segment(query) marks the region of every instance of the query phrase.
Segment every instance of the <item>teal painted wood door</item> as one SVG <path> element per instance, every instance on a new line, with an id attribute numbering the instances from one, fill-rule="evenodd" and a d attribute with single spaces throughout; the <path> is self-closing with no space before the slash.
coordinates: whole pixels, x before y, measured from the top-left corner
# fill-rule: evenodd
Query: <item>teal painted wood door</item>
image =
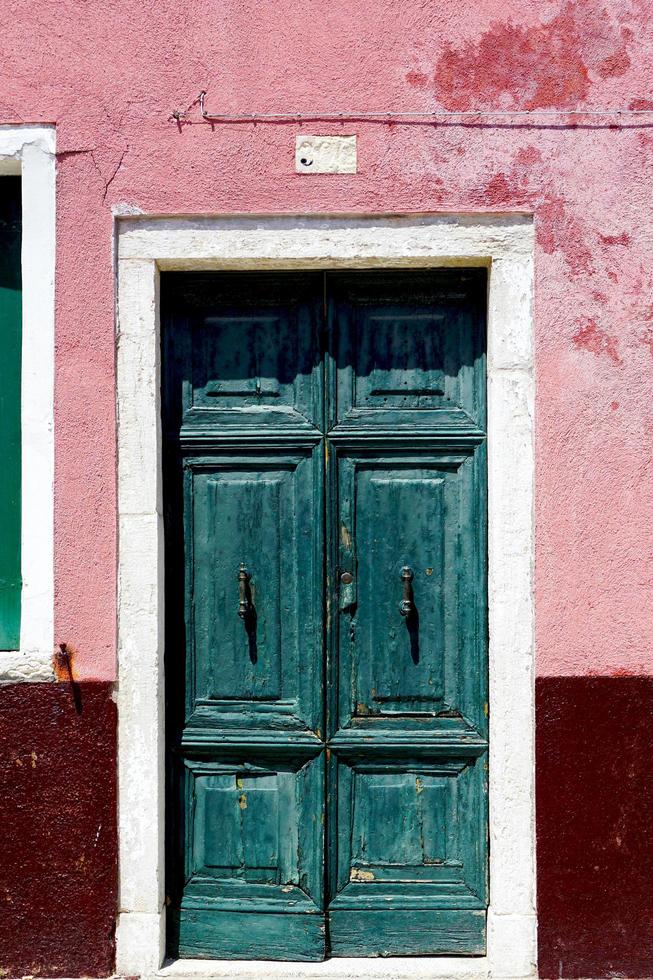
<path id="1" fill-rule="evenodd" d="M 166 274 L 162 281 L 166 582 L 166 671 L 168 726 L 168 891 L 170 952 L 186 957 L 318 960 L 330 956 L 483 954 L 487 895 L 487 624 L 486 617 L 485 270 L 392 271 Z"/>

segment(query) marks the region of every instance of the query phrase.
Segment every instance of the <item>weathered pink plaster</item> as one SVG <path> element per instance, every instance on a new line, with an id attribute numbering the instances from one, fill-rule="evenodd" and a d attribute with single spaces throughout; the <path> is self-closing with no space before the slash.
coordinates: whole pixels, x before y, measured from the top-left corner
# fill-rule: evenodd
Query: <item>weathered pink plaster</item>
<path id="1" fill-rule="evenodd" d="M 653 673 L 653 384 L 653 117 L 623 117 L 621 129 L 601 123 L 572 127 L 564 117 L 541 129 L 532 125 L 311 125 L 306 131 L 358 133 L 359 173 L 354 176 L 297 177 L 292 163 L 297 124 L 209 126 L 192 109 L 187 123 L 170 121 L 172 110 L 187 108 L 205 87 L 211 111 L 490 109 L 602 107 L 653 108 L 653 21 L 648 0 L 564 2 L 560 0 L 485 0 L 476 4 L 391 0 L 354 4 L 344 0 L 315 4 L 236 0 L 211 5 L 190 0 L 129 0 L 108 4 L 12 0 L 0 41 L 3 66 L 0 123 L 56 121 L 58 154 L 56 421 L 56 638 L 70 644 L 78 677 L 111 679 L 115 673 L 116 532 L 113 206 L 126 204 L 150 213 L 282 212 L 533 211 L 536 219 L 537 531 L 536 601 L 539 674 Z"/>

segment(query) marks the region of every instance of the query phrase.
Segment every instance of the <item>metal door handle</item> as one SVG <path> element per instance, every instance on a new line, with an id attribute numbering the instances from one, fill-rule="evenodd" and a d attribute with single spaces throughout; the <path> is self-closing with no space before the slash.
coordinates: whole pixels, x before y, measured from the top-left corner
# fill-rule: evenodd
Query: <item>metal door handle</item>
<path id="1" fill-rule="evenodd" d="M 238 614 L 241 619 L 246 619 L 250 614 L 252 610 L 252 605 L 250 597 L 249 582 L 251 577 L 244 563 L 241 563 L 238 571 L 239 595 L 239 601 Z"/>
<path id="2" fill-rule="evenodd" d="M 412 569 L 408 566 L 404 566 L 401 571 L 401 580 L 403 584 L 403 597 L 399 607 L 400 614 L 404 617 L 409 617 L 415 610 L 413 599 L 412 581 L 414 577 Z"/>

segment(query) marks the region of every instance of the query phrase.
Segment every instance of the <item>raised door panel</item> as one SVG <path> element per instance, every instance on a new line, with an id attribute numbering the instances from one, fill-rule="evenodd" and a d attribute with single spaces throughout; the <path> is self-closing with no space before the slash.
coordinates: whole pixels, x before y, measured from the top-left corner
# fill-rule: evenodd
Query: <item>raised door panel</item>
<path id="1" fill-rule="evenodd" d="M 381 271 L 358 273 L 329 273 L 332 381 L 336 397 L 330 405 L 329 424 L 346 429 L 370 425 L 392 432 L 401 429 L 447 429 L 457 431 L 484 426 L 485 411 L 483 317 L 486 283 L 486 270 L 467 270 L 463 273 L 435 269 L 409 273 Z"/>
<path id="2" fill-rule="evenodd" d="M 332 909 L 484 908 L 486 895 L 484 834 L 486 769 L 483 757 L 436 758 L 403 758 L 391 749 L 366 756 L 362 751 L 353 756 L 339 751 L 336 758 L 339 832 L 336 881 L 331 904 Z"/>
<path id="3" fill-rule="evenodd" d="M 165 312 L 173 329 L 168 329 L 169 343 L 168 364 L 182 384 L 177 384 L 169 420 L 189 440 L 220 435 L 223 439 L 242 430 L 268 428 L 307 430 L 322 427 L 323 404 L 321 355 L 319 346 L 322 300 L 321 276 L 291 273 L 261 273 L 255 274 L 219 273 L 207 275 L 169 274 L 164 281 Z"/>
<path id="4" fill-rule="evenodd" d="M 182 799 L 185 881 L 179 911 L 174 920 L 174 944 L 185 956 L 282 959 L 320 959 L 324 954 L 323 881 L 323 752 L 311 757 L 291 755 L 285 749 L 272 758 L 269 752 L 243 751 L 207 759 L 186 759 L 182 781 Z"/>
<path id="5" fill-rule="evenodd" d="M 308 449 L 273 453 L 261 450 L 240 454 L 220 452 L 185 459 L 186 507 L 186 595 L 187 649 L 190 653 L 187 716 L 183 739 L 186 746 L 244 737 L 266 741 L 286 732 L 315 733 L 322 723 L 321 669 L 322 563 L 321 452 Z M 243 598 L 248 608 L 241 616 Z"/>
<path id="6" fill-rule="evenodd" d="M 486 865 L 486 767 L 484 757 L 448 758 L 405 758 L 387 746 L 382 750 L 361 749 L 355 756 L 339 750 L 332 759 L 332 783 L 337 800 L 338 835 L 332 860 L 333 873 L 329 913 L 331 948 L 334 956 L 387 955 L 481 954 L 485 947 Z"/>
<path id="7" fill-rule="evenodd" d="M 405 730 L 430 724 L 432 730 L 487 735 L 486 702 L 485 526 L 483 500 L 484 445 L 461 451 L 426 449 L 418 452 L 391 446 L 375 451 L 362 448 L 339 448 L 334 453 L 338 476 L 337 545 L 338 569 L 352 572 L 353 581 L 348 591 L 339 586 L 337 637 L 339 735 L 350 726 Z M 408 598 L 410 613 L 402 616 L 401 605 Z"/>

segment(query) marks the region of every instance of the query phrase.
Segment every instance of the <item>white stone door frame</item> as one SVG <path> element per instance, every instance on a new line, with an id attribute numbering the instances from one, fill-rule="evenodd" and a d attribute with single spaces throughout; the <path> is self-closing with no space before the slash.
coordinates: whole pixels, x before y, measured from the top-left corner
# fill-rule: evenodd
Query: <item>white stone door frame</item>
<path id="1" fill-rule="evenodd" d="M 125 975 L 298 978 L 531 977 L 536 971 L 534 784 L 534 526 L 533 509 L 534 477 L 533 224 L 530 216 L 247 216 L 184 218 L 126 218 L 118 220 L 118 293 L 117 376 L 119 543 L 118 649 L 119 771 L 119 915 L 117 934 L 117 970 Z M 161 460 L 159 274 L 161 270 L 487 266 L 489 271 L 487 360 L 488 380 L 489 645 L 490 717 L 489 756 L 490 891 L 487 956 L 333 960 L 315 964 L 241 961 L 177 961 L 161 967 L 165 952 L 164 840 L 164 550 Z"/>

